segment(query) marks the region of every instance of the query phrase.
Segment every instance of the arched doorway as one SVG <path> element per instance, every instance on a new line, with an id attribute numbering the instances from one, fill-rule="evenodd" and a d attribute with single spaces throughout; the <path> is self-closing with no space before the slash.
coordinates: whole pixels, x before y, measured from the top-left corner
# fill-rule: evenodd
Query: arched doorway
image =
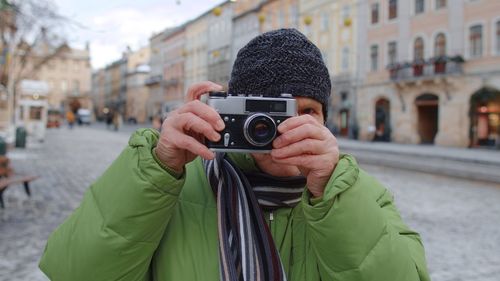
<path id="1" fill-rule="evenodd" d="M 348 137 L 349 133 L 349 109 L 345 108 L 344 108 L 340 110 L 339 115 L 340 127 L 339 125 L 340 131 L 340 135 L 344 137 Z"/>
<path id="2" fill-rule="evenodd" d="M 338 113 L 338 125 L 340 136 L 347 137 L 349 136 L 349 132 L 350 128 L 349 129 L 350 111 L 350 105 L 348 96 L 349 96 L 348 92 L 346 91 L 341 91 L 340 94 L 340 103 L 341 107 Z"/>
<path id="3" fill-rule="evenodd" d="M 471 96 L 470 103 L 470 113 L 471 121 L 470 136 L 471 146 L 475 147 L 479 146 L 500 148 L 500 91 L 492 88 L 485 87 L 479 90 Z"/>
<path id="4" fill-rule="evenodd" d="M 416 98 L 415 103 L 417 108 L 418 116 L 418 133 L 420 137 L 422 144 L 433 144 L 436 135 L 438 131 L 438 124 L 439 102 L 439 97 L 433 94 L 426 93 L 421 95 Z"/>
<path id="5" fill-rule="evenodd" d="M 375 133 L 373 141 L 385 141 L 389 142 L 391 134 L 390 117 L 390 101 L 384 98 L 381 98 L 375 102 Z"/>

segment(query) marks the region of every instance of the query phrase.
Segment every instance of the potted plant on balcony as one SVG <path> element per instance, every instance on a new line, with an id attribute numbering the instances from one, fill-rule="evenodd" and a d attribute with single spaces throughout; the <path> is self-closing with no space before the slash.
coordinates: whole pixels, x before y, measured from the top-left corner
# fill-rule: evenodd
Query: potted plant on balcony
<path id="1" fill-rule="evenodd" d="M 413 71 L 413 75 L 416 77 L 422 76 L 424 72 L 424 70 L 425 60 L 421 59 L 417 59 L 412 62 Z"/>
<path id="2" fill-rule="evenodd" d="M 463 63 L 465 62 L 464 58 L 460 55 L 456 55 L 452 57 L 451 56 L 450 61 L 452 61 L 458 63 Z"/>
<path id="3" fill-rule="evenodd" d="M 433 63 L 434 67 L 434 73 L 437 74 L 444 74 L 446 71 L 446 65 L 449 59 L 448 57 L 443 55 L 444 56 L 438 56 L 433 58 L 431 62 Z"/>

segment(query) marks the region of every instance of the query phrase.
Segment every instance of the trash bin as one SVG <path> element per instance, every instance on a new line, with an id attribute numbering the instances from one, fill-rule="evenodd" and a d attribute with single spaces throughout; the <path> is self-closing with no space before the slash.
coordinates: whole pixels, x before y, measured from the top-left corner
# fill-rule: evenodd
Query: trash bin
<path id="1" fill-rule="evenodd" d="M 25 128 L 23 127 L 19 127 L 16 129 L 16 133 L 15 146 L 19 148 L 24 148 L 26 147 L 26 143 L 27 133 Z"/>
<path id="2" fill-rule="evenodd" d="M 0 156 L 5 156 L 7 151 L 7 145 L 3 137 L 0 137 Z"/>

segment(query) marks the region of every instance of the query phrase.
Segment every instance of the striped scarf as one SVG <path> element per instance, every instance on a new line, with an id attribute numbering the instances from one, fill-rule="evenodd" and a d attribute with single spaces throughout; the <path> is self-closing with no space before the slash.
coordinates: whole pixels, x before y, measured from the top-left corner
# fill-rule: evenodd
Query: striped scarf
<path id="1" fill-rule="evenodd" d="M 217 205 L 220 264 L 220 280 L 225 281 L 265 281 L 270 280 L 277 281 L 286 280 L 285 272 L 271 234 L 265 220 L 261 209 L 272 210 L 282 207 L 293 207 L 299 202 L 306 182 L 304 177 L 277 178 L 263 173 L 253 173 L 245 174 L 223 153 L 216 153 L 216 159 L 204 162 L 205 170 L 210 184 L 216 197 Z"/>

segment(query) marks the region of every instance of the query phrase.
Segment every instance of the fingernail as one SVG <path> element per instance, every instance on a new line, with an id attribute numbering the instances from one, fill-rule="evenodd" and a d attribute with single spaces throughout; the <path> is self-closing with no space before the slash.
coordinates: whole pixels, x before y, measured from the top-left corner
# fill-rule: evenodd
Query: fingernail
<path id="1" fill-rule="evenodd" d="M 219 141 L 221 137 L 219 133 L 213 133 L 212 136 L 213 141 Z"/>
<path id="2" fill-rule="evenodd" d="M 282 133 L 284 131 L 286 124 L 285 126 L 282 122 L 282 124 L 278 125 L 278 132 Z"/>
<path id="3" fill-rule="evenodd" d="M 218 120 L 216 124 L 217 129 L 220 130 L 224 129 L 225 125 L 225 124 L 222 120 Z"/>

